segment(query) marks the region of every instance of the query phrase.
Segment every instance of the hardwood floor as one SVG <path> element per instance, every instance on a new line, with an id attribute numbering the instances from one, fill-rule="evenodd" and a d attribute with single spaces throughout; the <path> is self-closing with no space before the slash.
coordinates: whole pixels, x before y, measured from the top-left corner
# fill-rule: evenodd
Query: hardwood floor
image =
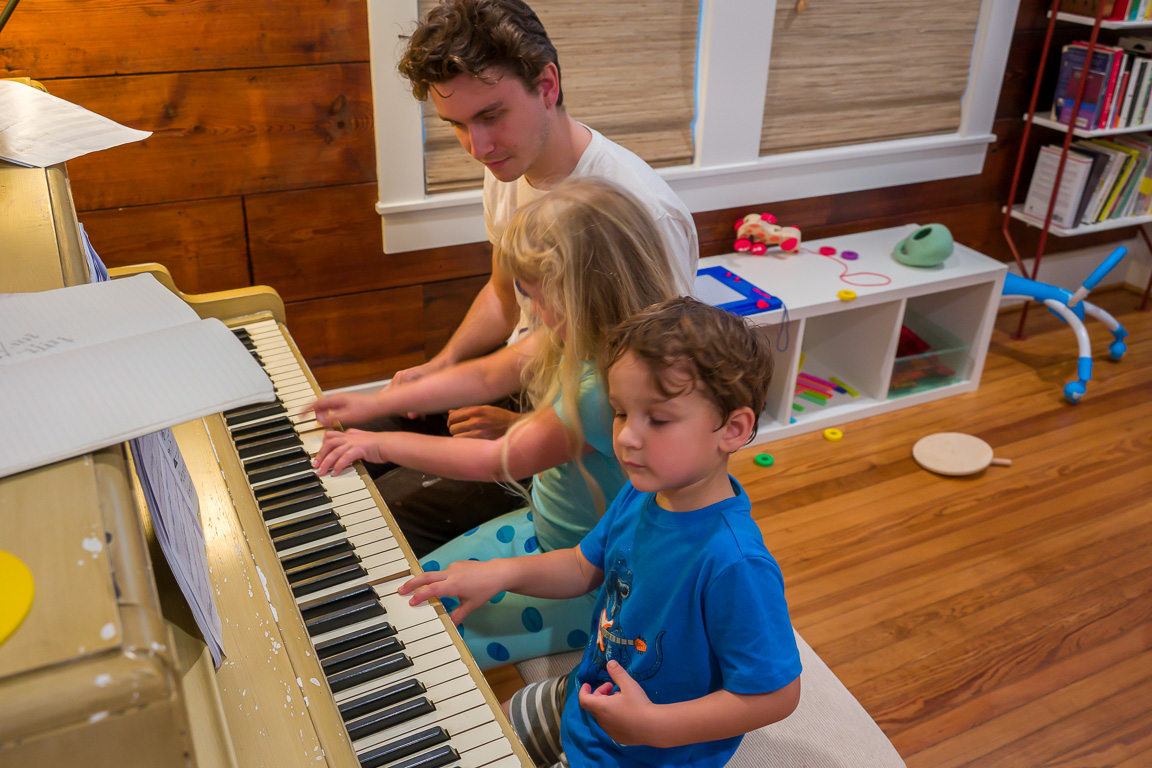
<path id="1" fill-rule="evenodd" d="M 1076 347 L 1072 332 L 1048 312 L 1031 311 L 1026 340 L 1014 340 L 1016 312 L 999 316 L 979 391 L 843 425 L 844 440 L 827 443 L 818 432 L 743 450 L 732 461 L 732 473 L 746 486 L 769 548 L 783 568 L 794 626 L 881 726 L 910 768 L 1152 766 L 1152 313 L 1135 311 L 1140 297 L 1119 289 L 1091 297 L 1129 329 L 1129 352 L 1119 364 L 1107 360 L 1108 333 L 1099 322 L 1088 322 L 1096 364 L 1087 394 L 1077 406 L 1062 400 L 1062 388 L 1075 372 Z M 910 457 L 913 442 L 937 430 L 967 432 L 983 438 L 1014 465 L 966 478 L 945 478 L 925 472 Z M 499 696 L 506 697 L 520 684 L 513 668 L 507 667 L 488 674 Z M 760 451 L 774 455 L 774 465 L 763 469 L 752 462 Z"/>

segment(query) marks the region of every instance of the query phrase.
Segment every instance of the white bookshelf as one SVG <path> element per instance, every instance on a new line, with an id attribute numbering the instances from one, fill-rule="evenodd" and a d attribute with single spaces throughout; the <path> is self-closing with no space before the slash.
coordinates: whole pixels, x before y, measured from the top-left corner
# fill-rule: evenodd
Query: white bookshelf
<path id="1" fill-rule="evenodd" d="M 1063 237 L 1074 236 L 1123 228 L 1152 222 L 1152 215 L 1144 215 L 1142 216 L 1128 216 L 1088 225 L 1083 224 L 1073 228 L 1067 228 L 1051 222 L 1048 231 L 1052 234 Z M 1018 204 L 1013 206 L 1011 213 L 1012 218 L 1019 220 L 1038 228 L 1042 228 L 1043 221 L 1023 213 L 1023 204 Z"/>
<path id="2" fill-rule="evenodd" d="M 1130 29 L 1139 29 L 1152 27 L 1152 21 L 1147 20 L 1131 21 L 1120 21 L 1104 19 L 1100 24 L 1101 29 L 1121 30 Z M 1057 14 L 1057 20 L 1079 24 L 1091 27 L 1095 25 L 1095 18 L 1081 15 L 1061 12 Z"/>
<path id="3" fill-rule="evenodd" d="M 1079 137 L 1086 138 L 1101 137 L 1146 131 L 1152 131 L 1152 123 L 1145 123 L 1136 126 L 1101 129 L 1087 129 L 1077 128 L 1073 130 L 1073 135 Z M 1067 132 L 1069 126 L 1047 117 L 1037 115 L 1033 116 L 1033 122 L 1061 132 Z M 1028 119 L 1025 114 L 1024 119 Z"/>
<path id="4" fill-rule="evenodd" d="M 829 427 L 840 427 L 854 420 L 975 390 L 978 386 L 1007 266 L 958 243 L 951 257 L 935 268 L 908 267 L 892 258 L 893 248 L 920 226 L 910 225 L 804 243 L 802 248 L 815 252 L 822 246 L 858 253 L 858 259 L 846 262 L 810 253 L 783 255 L 776 249 L 762 256 L 732 254 L 700 259 L 700 267 L 721 266 L 785 303 L 788 321 L 785 325 L 783 309 L 749 316 L 752 321 L 768 328 L 774 347 L 775 371 L 754 445 Z M 935 387 L 904 394 L 890 392 L 901 327 L 910 312 L 947 333 L 965 347 L 952 358 L 955 379 Z M 837 394 L 820 406 L 794 394 L 803 354 L 803 372 L 824 379 L 835 376 L 854 390 L 858 395 Z M 891 279 L 890 284 L 874 287 L 851 286 L 839 279 L 845 263 L 851 273 L 877 273 Z M 836 296 L 843 289 L 855 291 L 857 298 L 845 302 Z"/>

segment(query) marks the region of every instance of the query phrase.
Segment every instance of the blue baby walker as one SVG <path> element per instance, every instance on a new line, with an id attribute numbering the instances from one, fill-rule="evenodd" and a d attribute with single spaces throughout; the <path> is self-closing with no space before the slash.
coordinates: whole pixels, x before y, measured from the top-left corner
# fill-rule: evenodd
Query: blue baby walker
<path id="1" fill-rule="evenodd" d="M 1008 273 L 1005 279 L 1002 295 L 1007 297 L 1032 299 L 1043 303 L 1051 311 L 1066 322 L 1076 335 L 1079 347 L 1078 380 L 1069 382 L 1064 386 L 1064 396 L 1074 404 L 1085 395 L 1087 382 L 1091 379 L 1092 363 L 1090 340 L 1084 325 L 1085 313 L 1100 321 L 1112 332 L 1114 339 L 1109 346 L 1109 352 L 1113 360 L 1120 360 L 1128 349 L 1123 339 L 1129 334 L 1108 312 L 1084 300 L 1088 294 L 1126 255 L 1127 249 L 1122 246 L 1117 248 L 1096 268 L 1075 292 Z"/>

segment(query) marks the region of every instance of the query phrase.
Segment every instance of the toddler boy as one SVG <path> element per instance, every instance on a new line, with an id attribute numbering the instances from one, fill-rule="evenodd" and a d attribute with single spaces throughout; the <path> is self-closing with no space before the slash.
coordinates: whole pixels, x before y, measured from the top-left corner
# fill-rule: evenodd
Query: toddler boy
<path id="1" fill-rule="evenodd" d="M 462 602 L 451 616 L 456 622 L 503 590 L 542 597 L 569 598 L 601 588 L 583 659 L 571 675 L 526 686 L 508 702 L 512 723 L 538 765 L 723 766 L 735 751 L 743 734 L 788 716 L 798 704 L 800 663 L 784 597 L 782 576 L 750 514 L 750 499 L 727 470 L 728 458 L 753 436 L 772 372 L 769 342 L 740 318 L 690 298 L 676 298 L 656 305 L 617 327 L 601 365 L 615 415 L 613 449 L 630 479 L 597 525 L 577 547 L 511 559 L 456 562 L 444 571 L 423 574 L 400 588 L 415 604 L 433 596 L 455 596 Z"/>

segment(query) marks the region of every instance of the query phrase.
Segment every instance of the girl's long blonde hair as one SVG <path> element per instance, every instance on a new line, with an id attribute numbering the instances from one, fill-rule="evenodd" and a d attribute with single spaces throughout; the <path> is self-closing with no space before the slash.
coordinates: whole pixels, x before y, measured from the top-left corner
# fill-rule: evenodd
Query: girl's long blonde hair
<path id="1" fill-rule="evenodd" d="M 551 406 L 559 395 L 570 449 L 601 513 L 604 507 L 603 493 L 580 461 L 585 436 L 579 413 L 579 394 L 585 361 L 594 361 L 603 353 L 608 335 L 616 325 L 654 303 L 677 295 L 672 274 L 659 233 L 649 213 L 627 192 L 604 179 L 582 178 L 565 181 L 546 195 L 516 211 L 495 250 L 495 264 L 519 281 L 538 284 L 544 301 L 563 321 L 559 334 L 548 328 L 535 356 L 524 366 L 523 383 L 535 411 L 528 418 Z M 504 464 L 507 473 L 509 440 L 505 442 Z M 513 430 L 527 423 L 526 417 L 513 426 Z"/>

